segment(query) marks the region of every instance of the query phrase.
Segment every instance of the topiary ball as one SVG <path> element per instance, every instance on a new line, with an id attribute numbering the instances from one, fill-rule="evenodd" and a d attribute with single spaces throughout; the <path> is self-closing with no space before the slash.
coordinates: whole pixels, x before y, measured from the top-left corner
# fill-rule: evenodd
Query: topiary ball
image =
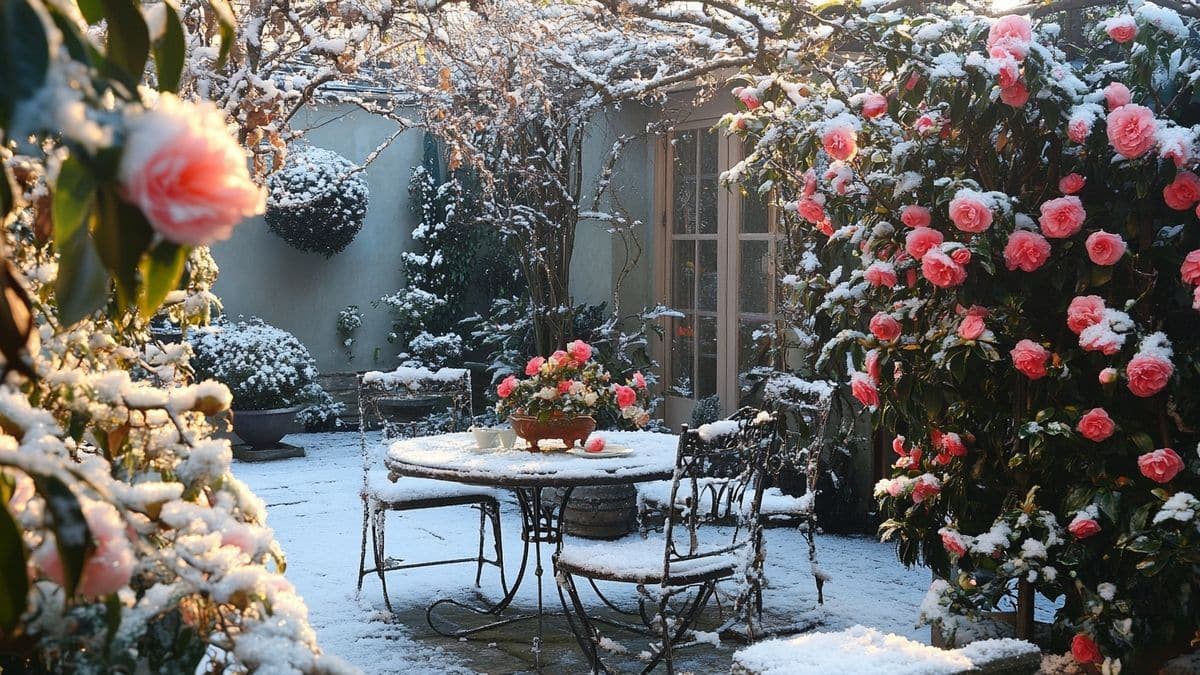
<path id="1" fill-rule="evenodd" d="M 333 151 L 310 146 L 291 152 L 284 167 L 268 179 L 269 194 L 265 219 L 271 231 L 299 250 L 321 254 L 328 258 L 346 248 L 362 228 L 368 204 L 369 191 L 363 172 L 353 162 Z"/>

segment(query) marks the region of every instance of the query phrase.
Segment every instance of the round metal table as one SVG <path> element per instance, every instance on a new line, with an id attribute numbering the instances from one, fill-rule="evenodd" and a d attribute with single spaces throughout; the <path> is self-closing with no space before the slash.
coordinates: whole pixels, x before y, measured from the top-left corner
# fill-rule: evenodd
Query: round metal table
<path id="1" fill-rule="evenodd" d="M 478 450 L 471 433 L 456 433 L 400 440 L 390 446 L 385 461 L 392 481 L 408 476 L 509 489 L 516 494 L 522 515 L 523 556 L 517 576 L 502 600 L 489 607 L 477 607 L 451 599 L 438 600 L 427 609 L 427 620 L 433 629 L 443 635 L 461 638 L 518 621 L 538 618 L 538 632 L 532 643 L 535 660 L 540 665 L 543 607 L 541 545 L 560 543 L 562 516 L 572 492 L 577 487 L 623 484 L 670 479 L 674 470 L 678 441 L 676 435 L 646 432 L 600 432 L 610 446 L 624 446 L 634 451 L 623 457 L 583 457 L 561 452 L 531 452 L 521 447 L 510 450 Z M 449 604 L 480 614 L 498 615 L 512 602 L 525 575 L 531 546 L 534 551 L 538 601 L 537 614 L 503 618 L 477 627 L 444 632 L 433 620 L 433 611 L 441 605 Z M 562 493 L 556 504 L 543 498 L 543 490 L 560 489 Z"/>

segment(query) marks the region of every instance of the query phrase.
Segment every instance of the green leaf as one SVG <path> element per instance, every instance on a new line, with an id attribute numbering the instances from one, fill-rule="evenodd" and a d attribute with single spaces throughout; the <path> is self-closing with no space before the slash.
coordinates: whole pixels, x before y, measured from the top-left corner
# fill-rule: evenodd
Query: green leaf
<path id="1" fill-rule="evenodd" d="M 104 8 L 101 0 L 78 0 L 77 4 L 82 15 L 89 24 L 96 24 L 105 18 L 104 13 Z"/>
<path id="2" fill-rule="evenodd" d="M 132 0 L 101 0 L 107 24 L 106 56 L 109 62 L 117 67 L 119 72 L 114 74 L 133 90 L 141 80 L 150 51 L 149 31 L 137 3 Z"/>
<path id="3" fill-rule="evenodd" d="M 66 48 L 71 59 L 87 65 L 91 65 L 94 50 L 81 34 L 75 21 L 67 16 L 59 9 L 51 4 L 46 7 L 63 38 L 63 44 Z"/>
<path id="4" fill-rule="evenodd" d="M 92 551 L 94 546 L 90 530 L 82 513 L 78 499 L 66 484 L 56 477 L 48 475 L 33 475 L 37 491 L 45 501 L 48 520 L 55 535 L 56 545 L 63 565 L 65 593 L 69 596 L 73 595 L 81 577 L 85 561 Z"/>
<path id="5" fill-rule="evenodd" d="M 0 82 L 4 83 L 0 91 L 0 128 L 7 128 L 11 111 L 18 102 L 28 99 L 42 87 L 50 61 L 49 46 L 44 27 L 36 11 L 24 0 L 4 0 L 0 5 Z"/>
<path id="6" fill-rule="evenodd" d="M 221 41 L 216 67 L 219 68 L 223 66 L 233 45 L 236 33 L 236 20 L 228 0 L 210 0 L 209 5 L 216 15 L 219 24 Z"/>
<path id="7" fill-rule="evenodd" d="M 139 265 L 142 283 L 139 293 L 138 307 L 143 317 L 150 318 L 169 293 L 177 288 L 182 278 L 187 257 L 192 249 L 162 240 L 146 254 Z"/>
<path id="8" fill-rule="evenodd" d="M 1152 452 L 1154 449 L 1154 444 L 1152 438 L 1144 432 L 1138 432 L 1131 435 L 1131 440 L 1141 454 Z"/>
<path id="9" fill-rule="evenodd" d="M 55 284 L 55 292 L 59 307 L 61 322 L 66 326 L 72 325 L 103 306 L 107 296 L 107 275 L 92 245 L 88 227 L 95 203 L 96 180 L 88 168 L 72 154 L 62 165 L 52 198 L 52 209 L 55 245 L 60 255 L 59 271 Z"/>
<path id="10" fill-rule="evenodd" d="M 93 236 L 100 259 L 112 277 L 116 291 L 117 311 L 122 313 L 136 305 L 138 297 L 138 269 L 141 258 L 149 247 L 153 238 L 153 230 L 139 209 L 121 200 L 114 188 L 104 187 L 97 194 L 96 217 Z"/>
<path id="11" fill-rule="evenodd" d="M 1103 514 L 1112 522 L 1118 522 L 1120 493 L 1107 490 L 1100 490 L 1096 496 L 1096 503 Z"/>
<path id="12" fill-rule="evenodd" d="M 166 27 L 163 35 L 154 46 L 154 55 L 159 91 L 177 92 L 179 87 L 185 60 L 186 39 L 176 6 L 171 0 L 165 0 Z"/>
<path id="13" fill-rule="evenodd" d="M 20 529 L 7 508 L 7 500 L 0 503 L 0 632 L 10 633 L 16 625 L 27 604 L 28 580 L 26 569 L 27 552 L 21 536 Z"/>

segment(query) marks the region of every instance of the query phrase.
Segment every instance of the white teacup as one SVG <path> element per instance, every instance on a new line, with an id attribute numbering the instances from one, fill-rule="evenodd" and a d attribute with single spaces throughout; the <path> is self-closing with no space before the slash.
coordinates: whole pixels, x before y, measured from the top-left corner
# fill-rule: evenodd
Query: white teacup
<path id="1" fill-rule="evenodd" d="M 500 430 L 488 428 L 472 427 L 471 431 L 478 448 L 483 449 L 493 448 L 500 444 L 501 440 Z"/>
<path id="2" fill-rule="evenodd" d="M 507 450 L 511 449 L 515 446 L 517 437 L 514 429 L 507 428 L 493 430 L 497 433 L 500 444 Z"/>

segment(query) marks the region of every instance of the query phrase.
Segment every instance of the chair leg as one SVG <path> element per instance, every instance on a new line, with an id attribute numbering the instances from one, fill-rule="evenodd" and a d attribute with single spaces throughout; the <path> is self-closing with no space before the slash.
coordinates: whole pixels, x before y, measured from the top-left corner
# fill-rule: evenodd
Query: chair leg
<path id="1" fill-rule="evenodd" d="M 389 612 L 394 612 L 391 605 L 386 583 L 385 563 L 386 559 L 385 548 L 385 533 L 386 511 L 377 510 L 372 518 L 375 547 L 375 555 L 377 572 L 379 577 L 386 607 Z"/>
<path id="2" fill-rule="evenodd" d="M 365 571 L 366 549 L 369 524 L 369 514 L 370 510 L 369 503 L 364 497 L 360 550 L 360 558 L 356 588 L 356 596 L 361 593 L 363 579 L 366 573 Z"/>
<path id="3" fill-rule="evenodd" d="M 502 591 L 504 595 L 508 594 L 509 588 L 507 584 L 504 560 L 499 502 L 489 505 L 489 515 L 492 525 L 494 549 L 496 564 L 499 569 Z"/>
<path id="4" fill-rule="evenodd" d="M 558 591 L 565 615 L 571 630 L 590 665 L 592 674 L 607 673 L 611 672 L 601 659 L 599 655 L 599 643 L 598 632 L 589 619 L 572 576 L 566 572 L 559 570 L 556 574 Z M 567 600 L 568 595 L 572 604 L 568 605 Z"/>
<path id="5" fill-rule="evenodd" d="M 477 559 L 477 569 L 475 579 L 475 585 L 477 589 L 480 585 L 480 581 L 484 562 L 484 547 L 485 527 L 487 516 L 487 505 L 482 503 L 478 505 L 479 511 L 479 529 Z"/>

